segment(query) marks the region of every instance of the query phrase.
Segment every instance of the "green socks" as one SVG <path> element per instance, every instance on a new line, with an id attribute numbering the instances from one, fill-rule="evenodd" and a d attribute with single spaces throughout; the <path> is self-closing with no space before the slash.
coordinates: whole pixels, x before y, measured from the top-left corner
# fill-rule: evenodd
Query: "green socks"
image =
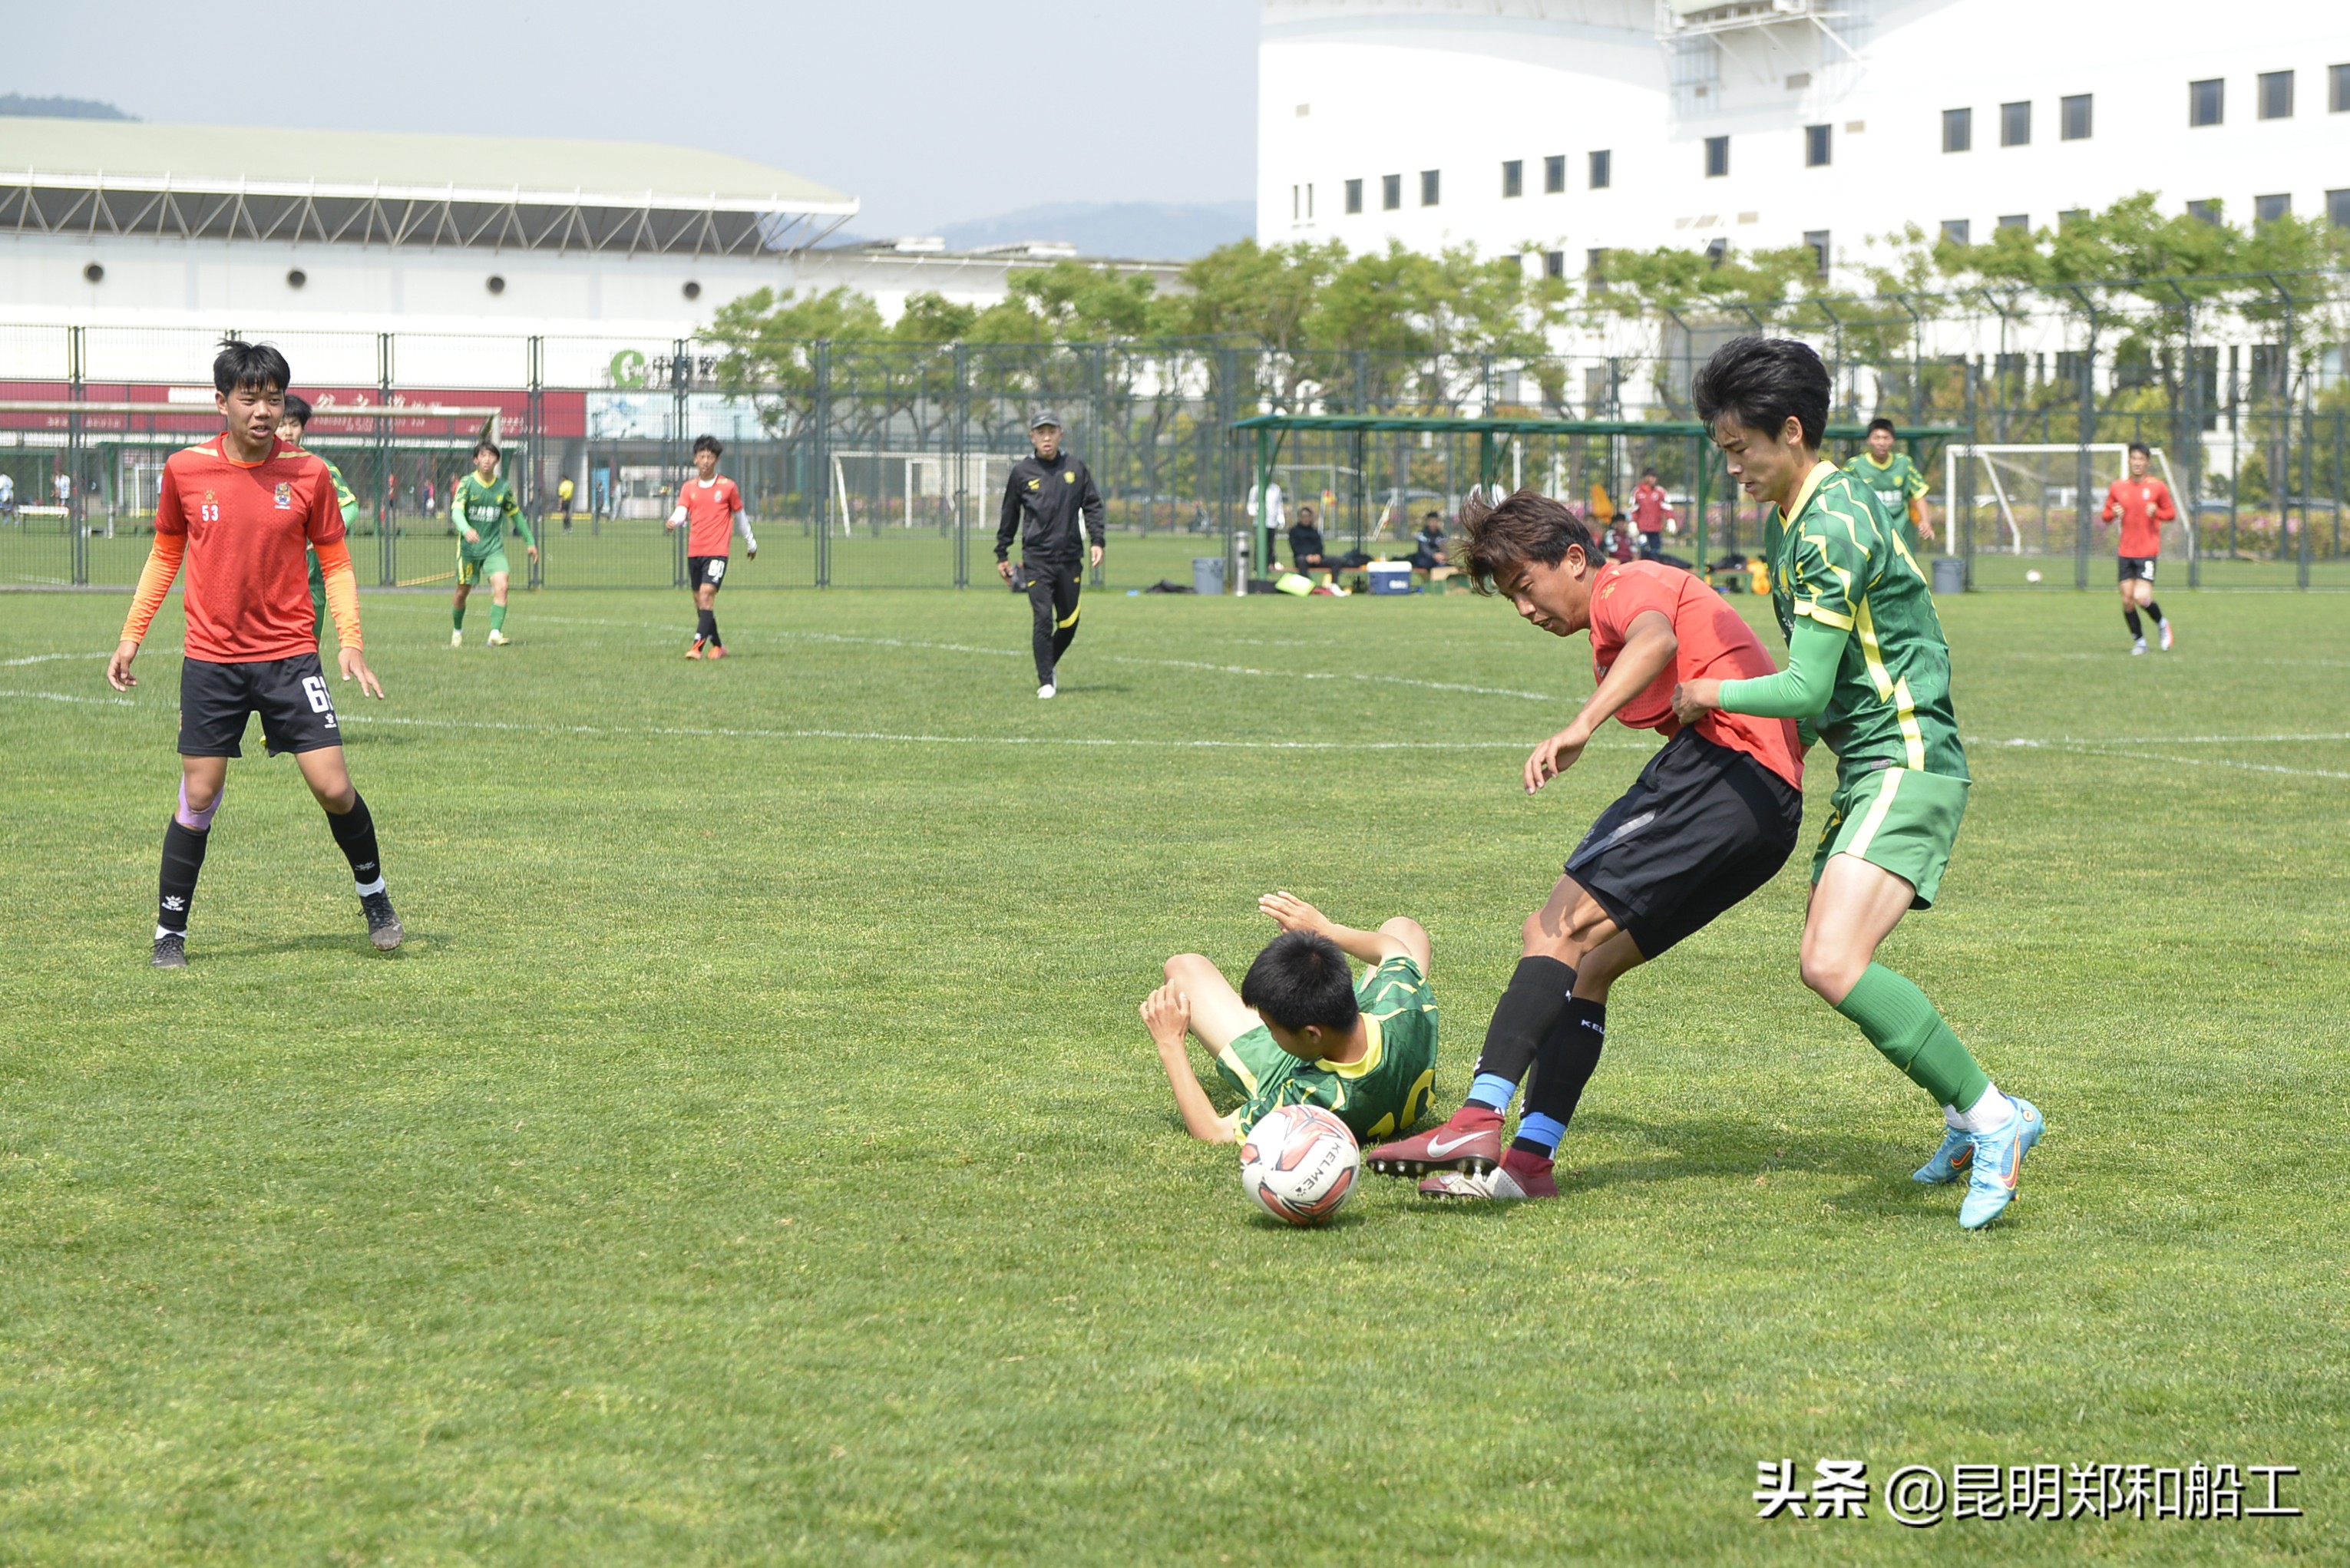
<path id="1" fill-rule="evenodd" d="M 465 612 L 464 601 L 456 601 L 452 607 L 452 628 L 462 631 Z"/>
<path id="2" fill-rule="evenodd" d="M 508 606 L 494 603 L 492 612 L 491 622 L 492 631 L 502 631 Z"/>
<path id="3" fill-rule="evenodd" d="M 1973 1106 L 1990 1087 L 1990 1079 L 1921 991 L 1912 981 L 1874 961 L 1835 1010 L 1855 1023 L 1885 1056 L 1942 1106 L 1955 1107 L 1962 1112 Z"/>

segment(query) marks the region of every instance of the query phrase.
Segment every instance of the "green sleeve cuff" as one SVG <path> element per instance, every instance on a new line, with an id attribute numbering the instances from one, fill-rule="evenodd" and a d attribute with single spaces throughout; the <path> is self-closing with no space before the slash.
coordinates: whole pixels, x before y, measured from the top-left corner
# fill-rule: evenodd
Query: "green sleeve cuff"
<path id="1" fill-rule="evenodd" d="M 1805 617 L 1797 620 L 1791 638 L 1789 665 L 1773 676 L 1722 682 L 1718 698 L 1724 711 L 1763 717 L 1805 720 L 1816 717 L 1826 709 L 1849 632 Z"/>

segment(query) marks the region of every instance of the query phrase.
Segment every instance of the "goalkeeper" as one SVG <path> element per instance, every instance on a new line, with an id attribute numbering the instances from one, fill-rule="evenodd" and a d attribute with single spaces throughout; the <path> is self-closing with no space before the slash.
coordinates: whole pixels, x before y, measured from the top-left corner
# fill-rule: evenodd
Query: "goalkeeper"
<path id="1" fill-rule="evenodd" d="M 452 648 L 463 647 L 463 629 L 467 601 L 473 585 L 486 578 L 492 591 L 493 607 L 487 647 L 504 646 L 509 641 L 504 632 L 508 603 L 510 569 L 504 548 L 505 529 L 511 525 L 525 544 L 529 561 L 536 562 L 540 554 L 511 484 L 498 474 L 500 450 L 485 437 L 473 450 L 473 472 L 462 478 L 452 489 L 451 525 L 461 540 L 452 607 Z"/>

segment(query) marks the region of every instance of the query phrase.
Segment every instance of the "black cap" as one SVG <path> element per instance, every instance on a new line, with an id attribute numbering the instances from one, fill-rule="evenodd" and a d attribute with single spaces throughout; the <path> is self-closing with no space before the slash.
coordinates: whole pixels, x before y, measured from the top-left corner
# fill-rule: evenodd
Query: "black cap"
<path id="1" fill-rule="evenodd" d="M 1027 427 L 1032 431 L 1044 427 L 1061 428 L 1061 422 L 1055 413 L 1048 409 L 1038 410 L 1032 417 Z"/>

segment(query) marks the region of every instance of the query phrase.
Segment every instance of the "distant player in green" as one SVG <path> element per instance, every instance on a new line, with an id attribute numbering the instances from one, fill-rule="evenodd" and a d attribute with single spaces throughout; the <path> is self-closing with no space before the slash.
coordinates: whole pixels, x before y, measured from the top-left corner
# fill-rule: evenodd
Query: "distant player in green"
<path id="1" fill-rule="evenodd" d="M 1418 1121 L 1434 1096 L 1438 1014 L 1428 981 L 1430 940 L 1417 921 L 1397 917 L 1372 932 L 1339 926 L 1292 894 L 1278 892 L 1261 898 L 1259 908 L 1283 929 L 1253 963 L 1238 992 L 1204 956 L 1186 952 L 1165 961 L 1165 982 L 1142 1003 L 1140 1012 L 1158 1050 L 1187 1130 L 1203 1142 L 1238 1142 L 1262 1116 L 1278 1106 L 1309 1104 L 1331 1109 L 1365 1142 L 1399 1133 Z M 1219 1073 L 1245 1100 L 1232 1114 L 1218 1116 L 1189 1062 L 1187 1031 L 1214 1051 Z M 1347 961 L 1350 957 L 1373 967 L 1357 983 Z"/>
<path id="2" fill-rule="evenodd" d="M 1914 555 L 1935 539 L 1929 501 L 1929 484 L 1907 453 L 1895 453 L 1898 431 L 1890 420 L 1879 416 L 1867 426 L 1866 449 L 1854 456 L 1848 471 L 1877 496 L 1887 517 L 1898 526 L 1906 547 Z"/>
<path id="3" fill-rule="evenodd" d="M 1713 711 L 1798 720 L 1838 757 L 1837 784 L 1817 855 L 1801 950 L 1801 977 L 1941 1106 L 1947 1129 L 1941 1147 L 1914 1179 L 1929 1184 L 1970 1179 L 1959 1222 L 1972 1231 L 1994 1220 L 2014 1197 L 2022 1158 L 2041 1137 L 2045 1123 L 2031 1103 L 2002 1094 L 1918 986 L 1873 960 L 1876 950 L 1908 911 L 1933 904 L 1966 805 L 1970 781 L 1950 694 L 1950 655 L 1923 573 L 1862 480 L 1820 457 L 1831 380 L 1814 351 L 1796 340 L 1742 337 L 1720 348 L 1695 379 L 1693 399 L 1732 476 L 1753 499 L 1775 504 L 1763 534 L 1775 614 L 1789 644 L 1789 665 L 1776 675 L 1748 680 L 1685 681 L 1674 693 L 1675 712 L 1687 724 Z"/>
<path id="4" fill-rule="evenodd" d="M 473 472 L 462 478 L 452 488 L 450 516 L 452 529 L 461 538 L 452 609 L 452 648 L 462 647 L 466 604 L 473 586 L 486 577 L 493 594 L 492 628 L 485 643 L 490 647 L 504 646 L 508 640 L 503 632 L 508 603 L 509 566 L 504 549 L 505 530 L 511 525 L 525 544 L 529 560 L 536 562 L 539 553 L 525 517 L 510 484 L 497 474 L 500 449 L 484 438 L 473 450 Z"/>
<path id="5" fill-rule="evenodd" d="M 299 396 L 288 392 L 284 399 L 284 416 L 276 428 L 277 438 L 289 448 L 301 451 L 303 438 L 313 411 L 310 403 Z M 358 500 L 344 481 L 336 465 L 321 454 L 312 454 L 319 456 L 334 486 L 347 536 L 356 527 L 359 511 Z M 328 611 L 323 571 L 314 548 L 307 551 L 309 591 L 314 608 L 314 636 L 322 635 Z"/>

